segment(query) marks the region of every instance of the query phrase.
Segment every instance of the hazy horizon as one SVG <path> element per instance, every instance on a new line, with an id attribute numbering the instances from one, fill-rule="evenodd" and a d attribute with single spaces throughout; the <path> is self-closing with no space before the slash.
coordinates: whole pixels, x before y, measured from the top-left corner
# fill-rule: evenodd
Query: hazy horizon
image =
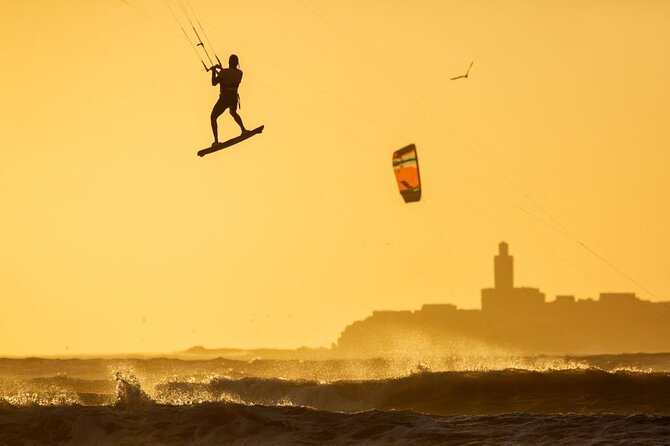
<path id="1" fill-rule="evenodd" d="M 576 299 L 574 295 L 564 295 L 547 298 L 539 287 L 517 287 L 514 281 L 519 268 L 507 242 L 500 242 L 491 273 L 495 280 L 493 287 L 481 288 L 481 305 L 476 309 L 489 327 L 499 325 L 502 330 L 491 339 L 490 333 L 464 328 L 461 320 L 468 320 L 477 327 L 481 323 L 472 320 L 471 309 L 459 308 L 451 302 L 424 302 L 419 308 L 405 309 L 375 309 L 362 319 L 349 321 L 342 329 L 337 339 L 327 345 L 313 346 L 304 344 L 290 347 L 258 346 L 241 347 L 234 345 L 193 345 L 186 348 L 163 351 L 87 352 L 40 355 L 0 355 L 0 357 L 83 358 L 128 358 L 177 357 L 186 359 L 224 357 L 244 359 L 283 359 L 390 358 L 406 358 L 410 351 L 418 360 L 443 356 L 478 357 L 477 361 L 489 361 L 497 357 L 545 355 L 551 356 L 648 355 L 670 352 L 670 344 L 664 347 L 657 342 L 649 349 L 648 328 L 658 331 L 670 315 L 670 301 L 661 302 L 668 307 L 647 308 L 651 301 L 641 300 L 633 293 L 600 293 L 597 299 Z M 597 348 L 583 349 L 572 347 L 555 350 L 547 347 L 547 336 L 554 338 L 556 327 L 550 328 L 546 324 L 555 325 L 555 318 L 559 318 L 573 332 L 580 326 L 587 331 L 580 334 L 587 343 L 593 344 L 595 340 L 586 338 L 594 334 L 608 339 L 608 346 L 602 345 L 602 340 L 595 342 Z M 512 346 L 506 333 L 511 327 L 535 333 L 524 342 Z M 361 323 L 369 323 L 371 332 L 356 334 L 346 332 Z M 533 299 L 520 306 L 514 300 L 515 290 Z M 407 315 L 423 322 L 421 326 L 407 325 Z M 575 333 L 561 333 L 562 343 L 575 337 Z M 615 328 L 614 332 L 606 333 L 601 325 L 605 323 Z M 533 326 L 538 323 L 549 330 L 542 334 Z M 434 324 L 443 327 L 444 332 L 436 333 Z M 381 325 L 376 321 L 379 313 L 384 313 Z M 665 338 L 665 333 L 657 332 L 654 336 Z M 540 297 L 544 305 L 537 309 Z M 484 303 L 485 293 L 488 300 L 487 309 Z M 345 346 L 341 345 L 343 335 L 346 341 Z M 374 344 L 369 351 L 369 341 Z M 444 343 L 436 342 L 441 337 Z M 653 314 L 655 320 L 648 319 Z"/>

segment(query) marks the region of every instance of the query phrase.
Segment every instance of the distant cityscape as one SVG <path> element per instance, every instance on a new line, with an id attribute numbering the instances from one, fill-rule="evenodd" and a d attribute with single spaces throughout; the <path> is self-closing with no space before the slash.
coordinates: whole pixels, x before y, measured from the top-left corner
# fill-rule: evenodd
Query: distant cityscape
<path id="1" fill-rule="evenodd" d="M 573 295 L 559 295 L 552 301 L 546 302 L 545 294 L 536 288 L 514 286 L 514 261 L 507 243 L 501 242 L 494 258 L 494 287 L 481 289 L 481 310 L 463 310 L 451 304 L 426 304 L 416 311 L 375 311 L 370 317 L 347 326 L 333 348 L 341 353 L 368 356 L 372 354 L 395 354 L 408 348 L 423 348 L 433 350 L 437 353 L 457 346 L 486 346 L 510 349 L 531 353 L 560 354 L 585 354 L 670 351 L 670 302 L 652 302 L 640 299 L 633 293 L 602 292 L 598 300 L 590 299 L 577 300 Z"/>

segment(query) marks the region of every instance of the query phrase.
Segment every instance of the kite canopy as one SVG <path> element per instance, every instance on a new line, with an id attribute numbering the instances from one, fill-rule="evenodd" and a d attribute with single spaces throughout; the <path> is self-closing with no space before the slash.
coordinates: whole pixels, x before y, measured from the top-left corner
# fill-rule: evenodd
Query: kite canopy
<path id="1" fill-rule="evenodd" d="M 414 143 L 396 151 L 393 155 L 393 166 L 400 194 L 406 203 L 419 201 L 421 197 L 421 186 L 417 152 Z"/>

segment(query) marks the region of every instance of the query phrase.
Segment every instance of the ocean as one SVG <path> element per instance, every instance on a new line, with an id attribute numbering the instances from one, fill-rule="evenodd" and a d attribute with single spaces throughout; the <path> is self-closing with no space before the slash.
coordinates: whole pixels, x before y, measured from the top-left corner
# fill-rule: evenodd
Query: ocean
<path id="1" fill-rule="evenodd" d="M 422 360 L 384 359 L 281 360 L 168 357 L 122 358 L 0 358 L 0 446 L 21 445 L 380 445 L 531 445 L 670 445 L 670 354 L 626 354 L 584 357 L 433 357 Z"/>

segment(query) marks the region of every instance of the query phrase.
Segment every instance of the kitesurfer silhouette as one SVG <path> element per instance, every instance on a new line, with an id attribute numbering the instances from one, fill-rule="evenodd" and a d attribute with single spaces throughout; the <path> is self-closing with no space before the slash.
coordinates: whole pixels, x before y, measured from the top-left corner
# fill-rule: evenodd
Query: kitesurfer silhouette
<path id="1" fill-rule="evenodd" d="M 223 114 L 228 108 L 231 115 L 239 126 L 243 135 L 248 132 L 243 123 L 241 118 L 237 112 L 239 101 L 238 87 L 242 80 L 243 72 L 238 68 L 239 60 L 237 55 L 233 54 L 229 56 L 229 68 L 224 68 L 219 64 L 211 67 L 212 75 L 211 80 L 212 86 L 220 85 L 220 96 L 213 108 L 210 117 L 212 130 L 214 138 L 214 144 L 218 144 L 218 131 L 217 118 Z"/>

